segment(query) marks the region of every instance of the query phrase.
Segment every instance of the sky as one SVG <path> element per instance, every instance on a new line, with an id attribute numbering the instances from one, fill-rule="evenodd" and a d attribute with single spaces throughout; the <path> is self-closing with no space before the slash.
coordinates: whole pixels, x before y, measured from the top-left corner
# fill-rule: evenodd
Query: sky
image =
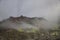
<path id="1" fill-rule="evenodd" d="M 53 23 L 57 23 L 58 19 L 58 16 L 60 12 L 60 0 L 0 0 L 0 21 L 9 17 L 12 16 L 16 17 L 22 15 L 29 17 L 43 17 L 47 19 L 48 20 Z"/>

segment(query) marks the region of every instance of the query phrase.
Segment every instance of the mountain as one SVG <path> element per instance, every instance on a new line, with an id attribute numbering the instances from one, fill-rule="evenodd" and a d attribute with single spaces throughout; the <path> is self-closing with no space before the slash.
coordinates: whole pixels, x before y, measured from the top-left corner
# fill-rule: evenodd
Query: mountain
<path id="1" fill-rule="evenodd" d="M 0 22 L 0 40 L 53 40 L 54 38 L 53 37 L 47 29 L 49 29 L 50 28 L 49 23 L 47 20 L 41 17 L 40 18 L 36 17 L 28 18 L 30 17 L 21 16 L 19 17 L 11 17 Z M 47 30 L 47 31 L 46 32 L 46 30 Z"/>
<path id="2" fill-rule="evenodd" d="M 9 28 L 18 30 L 23 29 L 25 30 L 30 29 L 28 30 L 33 29 L 34 29 L 38 30 L 42 28 L 45 29 L 50 28 L 49 25 L 48 21 L 45 19 L 41 17 L 40 18 L 38 17 L 34 17 L 30 18 L 30 17 L 21 16 L 19 17 L 11 17 L 0 22 L 0 28 L 3 29 L 1 28 L 8 29 Z"/>

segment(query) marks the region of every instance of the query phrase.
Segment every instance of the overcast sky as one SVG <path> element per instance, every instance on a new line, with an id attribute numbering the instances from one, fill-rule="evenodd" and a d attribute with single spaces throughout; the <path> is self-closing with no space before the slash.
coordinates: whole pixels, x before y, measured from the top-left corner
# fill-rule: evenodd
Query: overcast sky
<path id="1" fill-rule="evenodd" d="M 2 20 L 7 18 L 11 16 L 16 16 L 14 17 L 22 15 L 30 17 L 43 17 L 52 22 L 57 22 L 58 18 L 58 14 L 60 13 L 60 0 L 0 0 L 0 20 Z"/>

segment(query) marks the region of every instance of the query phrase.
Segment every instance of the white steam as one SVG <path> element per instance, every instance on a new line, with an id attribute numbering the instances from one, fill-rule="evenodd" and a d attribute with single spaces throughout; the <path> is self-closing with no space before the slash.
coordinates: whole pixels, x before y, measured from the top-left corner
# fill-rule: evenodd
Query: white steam
<path id="1" fill-rule="evenodd" d="M 18 30 L 23 29 L 25 30 L 30 29 L 40 30 L 41 29 L 47 30 L 53 28 L 49 22 L 47 20 L 43 19 L 36 18 L 34 19 L 29 20 L 29 22 L 23 21 L 22 20 L 17 22 L 13 22 L 9 20 L 5 20 L 7 21 L 1 23 L 0 26 L 1 27 L 5 28 L 9 28 Z"/>

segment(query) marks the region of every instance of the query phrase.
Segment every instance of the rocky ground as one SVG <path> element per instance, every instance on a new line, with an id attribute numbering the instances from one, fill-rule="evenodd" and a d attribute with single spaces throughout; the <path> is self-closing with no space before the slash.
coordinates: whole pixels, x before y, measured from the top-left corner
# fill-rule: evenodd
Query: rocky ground
<path id="1" fill-rule="evenodd" d="M 42 31 L 38 32 L 38 31 L 34 33 L 35 32 L 22 32 L 24 31 L 21 32 L 14 29 L 3 29 L 5 30 L 1 30 L 0 33 L 0 40 L 55 40 L 53 36 L 52 36 L 47 32 Z"/>
<path id="2" fill-rule="evenodd" d="M 11 17 L 7 19 L 2 21 L 1 23 L 0 21 L 0 40 L 60 40 L 60 28 L 59 28 L 56 29 L 56 28 L 53 30 L 48 29 L 51 27 L 46 25 L 48 25 L 47 21 L 48 23 L 48 21 L 43 18 L 36 18 L 38 17 L 30 18 L 22 16 L 20 17 Z"/>

